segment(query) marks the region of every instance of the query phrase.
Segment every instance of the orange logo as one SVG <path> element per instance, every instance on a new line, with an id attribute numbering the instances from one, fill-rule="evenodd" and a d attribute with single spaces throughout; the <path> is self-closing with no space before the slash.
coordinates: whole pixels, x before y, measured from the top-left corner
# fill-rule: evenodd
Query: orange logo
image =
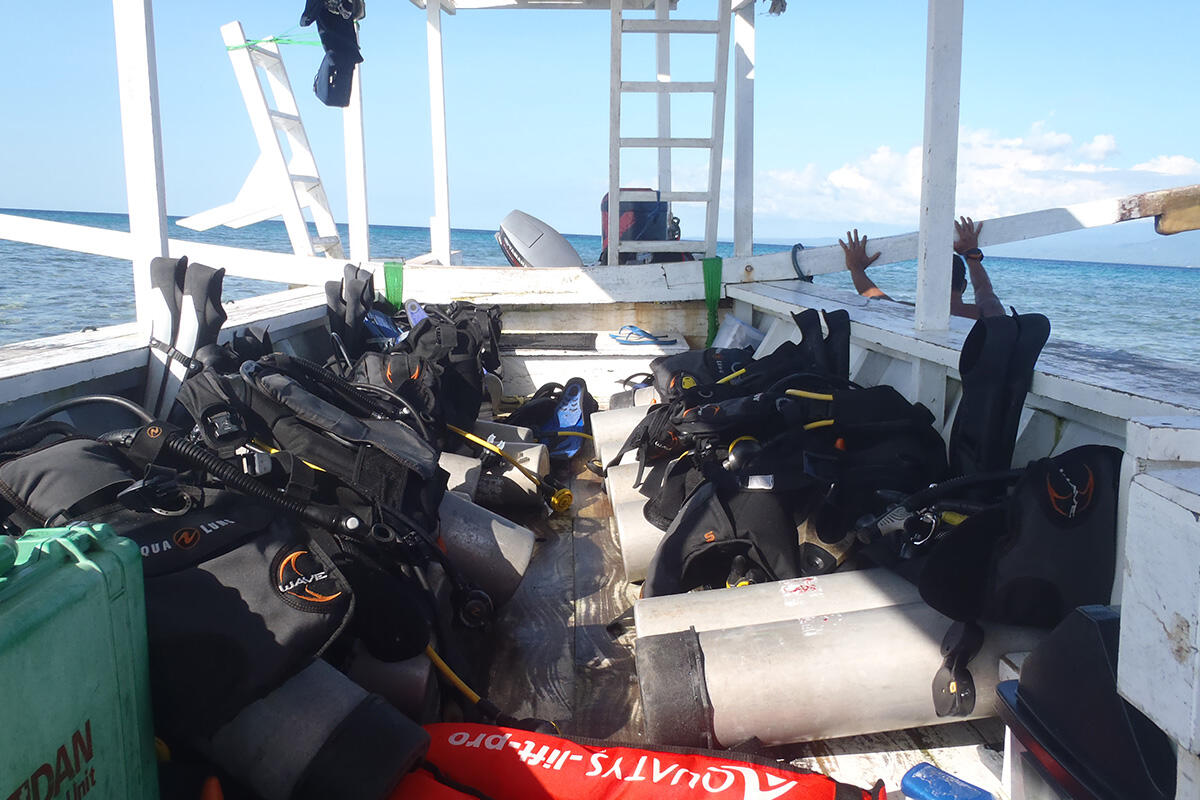
<path id="1" fill-rule="evenodd" d="M 298 562 L 302 556 L 308 555 L 308 550 L 297 550 L 286 556 L 280 564 L 278 572 L 278 588 L 280 592 L 307 601 L 319 603 L 329 602 L 342 595 L 340 591 L 330 595 L 322 594 L 313 590 L 312 585 L 331 578 L 324 569 L 318 568 L 314 573 L 301 568 Z"/>
<path id="2" fill-rule="evenodd" d="M 1095 484 L 1094 475 L 1088 465 L 1082 465 L 1087 479 L 1082 482 L 1082 487 L 1076 485 L 1061 467 L 1058 472 L 1066 486 L 1066 492 L 1060 492 L 1056 490 L 1049 473 L 1046 477 L 1046 487 L 1051 506 L 1056 512 L 1065 517 L 1072 518 L 1086 509 L 1091 503 L 1094 496 Z"/>
<path id="3" fill-rule="evenodd" d="M 202 533 L 197 528 L 184 528 L 175 532 L 172 538 L 175 545 L 182 549 L 190 549 L 197 543 Z"/>
<path id="4" fill-rule="evenodd" d="M 147 436 L 150 438 L 158 438 L 163 434 L 163 430 L 160 426 L 156 425 L 150 425 L 146 430 Z"/>
<path id="5" fill-rule="evenodd" d="M 716 538 L 715 532 L 710 530 L 711 531 L 706 532 L 703 537 L 704 541 L 710 543 L 715 542 Z"/>

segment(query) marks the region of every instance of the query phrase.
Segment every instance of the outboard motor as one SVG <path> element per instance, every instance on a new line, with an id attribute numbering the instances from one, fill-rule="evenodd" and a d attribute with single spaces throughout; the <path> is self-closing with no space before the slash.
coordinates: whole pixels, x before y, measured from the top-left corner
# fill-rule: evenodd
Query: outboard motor
<path id="1" fill-rule="evenodd" d="M 504 217 L 495 236 L 505 256 L 514 267 L 581 267 L 584 263 L 575 248 L 559 233 L 546 223 L 522 211 L 514 210 Z"/>
<path id="2" fill-rule="evenodd" d="M 669 205 L 664 199 L 651 200 L 624 200 L 619 203 L 618 237 L 620 241 L 644 241 L 650 243 L 680 239 L 679 220 L 670 213 Z M 665 263 L 694 259 L 693 254 L 672 252 L 624 252 L 619 254 L 618 263 L 623 264 L 640 262 L 653 263 Z M 602 247 L 599 263 L 604 264 L 608 262 L 608 229 L 609 197 L 606 193 L 601 200 L 601 225 Z M 645 188 L 621 190 L 645 192 L 653 191 Z"/>

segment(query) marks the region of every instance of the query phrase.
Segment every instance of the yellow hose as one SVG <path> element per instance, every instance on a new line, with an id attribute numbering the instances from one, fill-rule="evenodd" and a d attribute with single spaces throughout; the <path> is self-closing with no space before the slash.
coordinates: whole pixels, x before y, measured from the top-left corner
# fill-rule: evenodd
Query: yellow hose
<path id="1" fill-rule="evenodd" d="M 742 375 L 746 372 L 746 368 L 742 368 L 716 381 L 716 384 L 724 384 L 729 382 Z"/>
<path id="2" fill-rule="evenodd" d="M 729 445 L 727 451 L 727 455 L 732 453 L 733 448 L 739 443 L 746 441 L 758 442 L 758 441 L 754 436 L 744 435 L 733 440 Z"/>
<path id="3" fill-rule="evenodd" d="M 442 675 L 473 704 L 478 704 L 482 697 L 469 687 L 442 659 L 431 646 L 427 644 L 425 650 L 427 656 Z"/>
<path id="4" fill-rule="evenodd" d="M 796 389 L 788 389 L 785 393 L 790 396 L 831 402 L 834 399 L 832 394 L 819 393 Z"/>
<path id="5" fill-rule="evenodd" d="M 448 424 L 447 428 L 469 441 L 482 447 L 502 457 L 533 482 L 540 486 L 543 482 L 541 477 L 520 463 L 513 457 L 492 443 L 473 434 Z"/>
<path id="6" fill-rule="evenodd" d="M 573 501 L 573 495 L 569 489 L 552 487 L 539 476 L 517 461 L 502 449 L 482 438 L 449 424 L 447 428 L 471 442 L 499 455 L 511 464 L 538 487 L 547 490 L 549 494 L 547 501 L 554 511 L 563 512 L 569 509 Z"/>
<path id="7" fill-rule="evenodd" d="M 264 443 L 258 440 L 252 440 L 251 443 L 270 454 L 281 452 L 280 450 Z M 303 463 L 315 470 L 325 472 L 323 468 L 308 461 L 302 459 Z"/>
<path id="8" fill-rule="evenodd" d="M 819 420 L 808 423 L 803 426 L 803 430 L 810 430 L 820 428 L 833 426 L 835 424 L 835 420 L 831 419 L 822 419 L 824 420 Z"/>

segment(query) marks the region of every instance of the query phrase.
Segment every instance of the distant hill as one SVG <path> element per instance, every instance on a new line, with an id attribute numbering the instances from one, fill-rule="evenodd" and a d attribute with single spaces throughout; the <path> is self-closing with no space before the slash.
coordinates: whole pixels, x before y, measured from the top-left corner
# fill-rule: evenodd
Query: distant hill
<path id="1" fill-rule="evenodd" d="M 990 248 L 996 255 L 1063 260 L 1192 267 L 1200 267 L 1200 230 L 1165 236 L 1156 234 L 1152 220 L 1136 220 L 1102 228 L 1074 231 L 1022 242 L 1015 242 Z"/>
<path id="2" fill-rule="evenodd" d="M 1200 230 L 1167 236 L 1158 235 L 1154 230 L 1152 220 L 1135 220 L 1106 227 L 1076 231 L 989 247 L 988 252 L 1002 256 L 1059 260 L 1189 267 L 1200 267 Z M 758 241 L 766 243 L 790 244 L 799 241 L 809 247 L 837 244 L 838 236 L 802 236 L 795 241 L 763 236 Z M 866 223 L 857 225 L 860 231 L 873 236 L 884 236 L 907 232 L 898 226 Z"/>

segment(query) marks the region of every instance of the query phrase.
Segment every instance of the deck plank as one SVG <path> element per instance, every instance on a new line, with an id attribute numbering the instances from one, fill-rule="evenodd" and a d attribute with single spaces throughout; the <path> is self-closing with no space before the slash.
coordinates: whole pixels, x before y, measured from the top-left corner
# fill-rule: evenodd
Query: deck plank
<path id="1" fill-rule="evenodd" d="M 624 579 L 616 533 L 611 520 L 612 509 L 600 479 L 586 469 L 572 478 L 572 490 L 575 495 L 575 652 L 577 676 L 574 718 L 570 733 L 591 738 L 606 738 L 624 742 L 640 742 L 643 736 L 640 695 L 630 637 L 613 638 L 607 631 L 608 624 L 631 606 L 636 593 Z"/>
<path id="2" fill-rule="evenodd" d="M 574 545 L 570 519 L 566 517 L 544 517 L 531 519 L 519 514 L 517 521 L 531 528 L 537 536 L 533 556 L 521 584 L 514 595 L 497 616 L 491 632 L 491 667 L 489 677 L 489 698 L 502 710 L 519 718 L 532 717 L 552 721 L 561 726 L 572 718 L 575 692 L 574 641 L 572 630 L 574 622 Z"/>

